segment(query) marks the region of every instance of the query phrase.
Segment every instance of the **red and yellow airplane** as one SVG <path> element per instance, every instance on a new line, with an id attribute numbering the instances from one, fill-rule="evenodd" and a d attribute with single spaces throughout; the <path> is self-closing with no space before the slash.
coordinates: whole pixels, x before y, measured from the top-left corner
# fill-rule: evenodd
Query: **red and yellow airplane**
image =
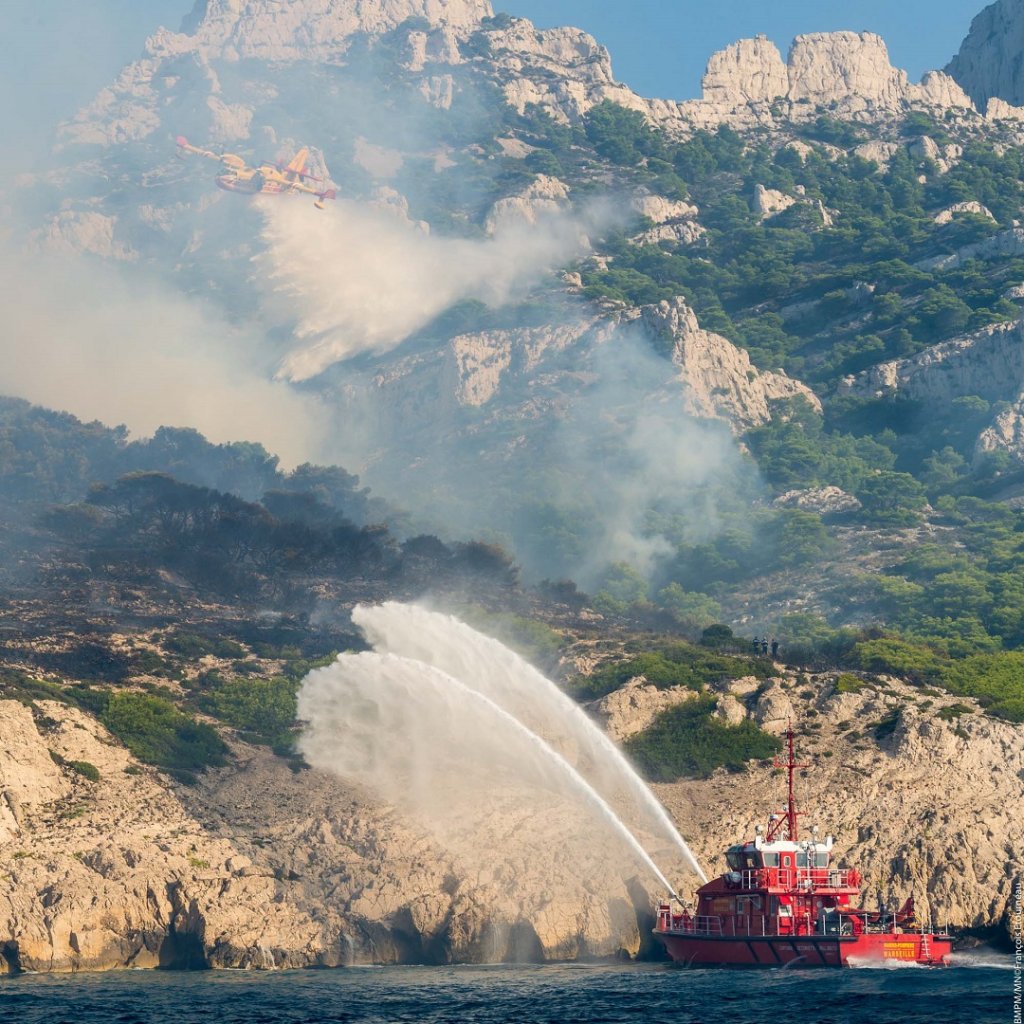
<path id="1" fill-rule="evenodd" d="M 192 146 L 184 136 L 178 136 L 176 140 L 180 155 L 191 153 L 219 162 L 224 166 L 226 172 L 215 178 L 217 186 L 228 191 L 246 194 L 259 194 L 305 193 L 315 197 L 314 206 L 323 210 L 325 200 L 336 198 L 336 189 L 319 189 L 307 184 L 307 180 L 323 184 L 322 180 L 307 173 L 306 166 L 309 148 L 302 148 L 287 165 L 264 163 L 252 168 L 239 156 L 229 153 L 218 153 Z"/>

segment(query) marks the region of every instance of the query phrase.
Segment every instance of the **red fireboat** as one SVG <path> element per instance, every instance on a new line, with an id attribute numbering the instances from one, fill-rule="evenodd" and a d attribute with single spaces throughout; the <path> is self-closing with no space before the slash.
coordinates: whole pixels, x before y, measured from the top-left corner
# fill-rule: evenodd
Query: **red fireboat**
<path id="1" fill-rule="evenodd" d="M 799 840 L 793 771 L 807 766 L 795 763 L 793 730 L 787 730 L 788 761 L 774 765 L 788 769 L 788 802 L 784 813 L 770 815 L 767 830 L 757 825 L 753 841 L 731 846 L 726 852 L 729 871 L 698 888 L 696 911 L 676 898 L 659 906 L 655 936 L 664 943 L 672 959 L 685 966 L 805 966 L 832 967 L 866 965 L 887 961 L 933 966 L 948 965 L 952 947 L 951 936 L 920 927 L 915 920 L 912 896 L 899 909 L 886 907 L 881 895 L 877 912 L 859 907 L 861 877 L 856 870 L 832 866 L 833 837 L 819 841 L 816 827 L 811 840 Z"/>

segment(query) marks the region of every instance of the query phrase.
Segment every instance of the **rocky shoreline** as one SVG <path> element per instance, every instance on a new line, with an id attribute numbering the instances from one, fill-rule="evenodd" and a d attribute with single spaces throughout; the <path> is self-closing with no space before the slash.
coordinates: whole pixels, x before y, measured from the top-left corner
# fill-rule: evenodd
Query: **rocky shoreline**
<path id="1" fill-rule="evenodd" d="M 311 770 L 295 771 L 267 750 L 234 743 L 230 766 L 207 772 L 196 786 L 182 786 L 138 762 L 89 715 L 59 703 L 41 700 L 34 706 L 0 700 L 0 960 L 7 971 L 73 972 L 131 967 L 294 968 L 361 964 L 528 962 L 657 955 L 648 937 L 657 889 L 585 813 L 554 798 L 499 789 L 462 833 L 437 838 L 337 779 Z M 749 716 L 770 731 L 781 731 L 790 715 L 799 723 L 804 757 L 816 766 L 800 783 L 809 820 L 836 834 L 839 854 L 864 872 L 866 901 L 895 874 L 899 891 L 914 891 L 921 912 L 966 934 L 996 935 L 1006 923 L 1017 853 L 1024 845 L 1024 758 L 1021 727 L 986 718 L 975 707 L 949 720 L 914 688 L 886 679 L 854 693 L 838 692 L 834 676 L 801 677 L 782 671 L 766 685 L 742 678 L 721 689 L 718 713 L 734 722 Z M 719 870 L 720 850 L 769 811 L 779 781 L 769 766 L 751 764 L 746 772 L 654 787 L 709 872 Z M 628 736 L 665 705 L 690 698 L 689 691 L 658 691 L 639 677 L 591 708 L 615 737 Z M 654 858 L 684 891 L 693 883 L 670 853 L 641 834 Z M 893 727 L 879 739 L 870 724 L 887 716 Z"/>

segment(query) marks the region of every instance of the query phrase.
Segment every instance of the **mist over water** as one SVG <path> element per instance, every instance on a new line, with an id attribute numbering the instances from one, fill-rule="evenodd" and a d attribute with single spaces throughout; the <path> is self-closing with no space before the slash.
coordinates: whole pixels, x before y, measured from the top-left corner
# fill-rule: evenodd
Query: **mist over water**
<path id="1" fill-rule="evenodd" d="M 592 785 L 626 814 L 632 810 L 637 827 L 668 844 L 682 858 L 683 864 L 703 881 L 708 879 L 665 811 L 619 749 L 569 696 L 521 657 L 494 638 L 485 636 L 454 617 L 416 606 L 388 602 L 380 606 L 358 606 L 353 613 L 353 621 L 376 649 L 400 654 L 445 671 L 471 690 L 481 693 L 546 740 L 565 757 L 569 758 Z"/>
<path id="2" fill-rule="evenodd" d="M 652 859 L 597 792 L 546 742 L 492 701 L 436 668 L 392 654 L 365 653 L 341 656 L 334 665 L 315 671 L 305 682 L 299 698 L 299 716 L 309 724 L 298 746 L 311 765 L 357 780 L 413 811 L 427 811 L 433 822 L 442 822 L 465 809 L 460 806 L 468 796 L 472 803 L 487 776 L 512 775 L 527 785 L 548 787 L 591 805 L 596 813 L 670 892 L 674 890 Z"/>
<path id="3" fill-rule="evenodd" d="M 379 608 L 359 607 L 352 616 L 377 651 L 339 657 L 335 663 L 308 675 L 299 693 L 299 718 L 306 724 L 298 747 L 311 764 L 359 784 L 407 812 L 443 840 L 471 858 L 482 834 L 478 824 L 500 800 L 522 816 L 551 797 L 567 801 L 575 814 L 585 811 L 587 843 L 600 846 L 610 841 L 629 852 L 669 891 L 675 891 L 646 848 L 652 838 L 703 881 L 707 879 L 665 812 L 622 755 L 572 701 L 512 651 L 453 618 L 421 608 L 391 603 Z M 549 835 L 535 834 L 531 859 L 538 864 L 551 855 Z"/>

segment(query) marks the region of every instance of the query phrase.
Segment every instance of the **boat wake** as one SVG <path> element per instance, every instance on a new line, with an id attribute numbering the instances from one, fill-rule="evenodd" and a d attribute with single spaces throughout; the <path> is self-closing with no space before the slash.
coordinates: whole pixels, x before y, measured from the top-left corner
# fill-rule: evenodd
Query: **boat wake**
<path id="1" fill-rule="evenodd" d="M 1013 971 L 1015 967 L 1012 956 L 1008 954 L 1001 954 L 991 949 L 966 952 L 954 952 L 950 957 L 950 966 L 965 968 L 980 968 Z"/>

